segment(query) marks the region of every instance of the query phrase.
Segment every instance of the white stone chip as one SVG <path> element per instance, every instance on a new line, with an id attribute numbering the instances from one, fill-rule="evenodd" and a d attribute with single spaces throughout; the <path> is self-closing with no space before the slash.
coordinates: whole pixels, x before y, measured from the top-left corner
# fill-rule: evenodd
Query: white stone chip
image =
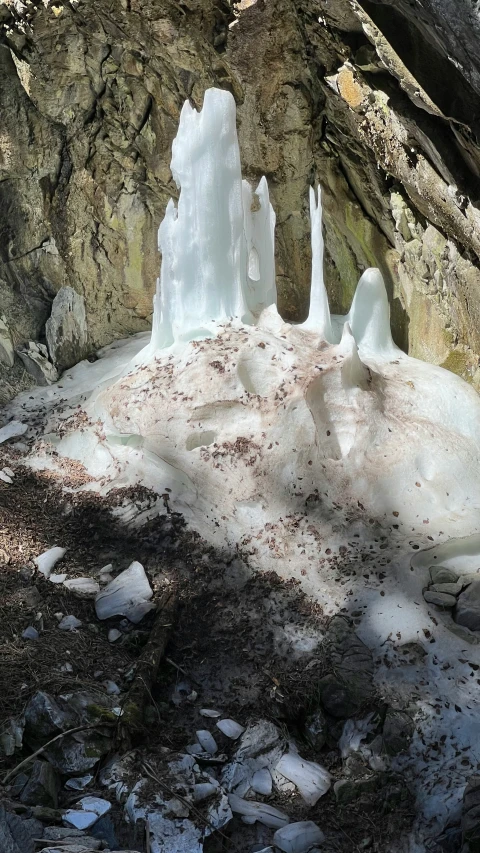
<path id="1" fill-rule="evenodd" d="M 62 559 L 66 552 L 65 548 L 54 546 L 41 554 L 33 560 L 39 572 L 43 574 L 48 579 L 53 568 L 58 561 Z"/>
<path id="2" fill-rule="evenodd" d="M 321 844 L 324 840 L 324 835 L 317 825 L 311 821 L 302 821 L 290 824 L 276 831 L 273 838 L 274 845 L 283 853 L 307 853 L 316 845 Z"/>
<path id="3" fill-rule="evenodd" d="M 150 601 L 153 593 L 143 567 L 139 562 L 135 561 L 124 571 L 99 592 L 95 601 L 96 616 L 101 620 L 107 619 L 119 615 L 126 616 L 130 621 L 136 624 L 142 619 L 144 615 L 156 606 Z"/>
<path id="4" fill-rule="evenodd" d="M 65 615 L 61 620 L 58 625 L 59 629 L 63 630 L 72 631 L 82 626 L 81 620 L 80 620 L 73 615 Z"/>
<path id="5" fill-rule="evenodd" d="M 212 735 L 209 731 L 205 730 L 196 731 L 196 735 L 198 742 L 207 753 L 214 755 L 218 751 L 218 747 L 216 742 Z"/>
<path id="6" fill-rule="evenodd" d="M 311 806 L 315 805 L 318 799 L 328 791 L 331 785 L 331 780 L 330 775 L 327 770 L 314 762 L 311 762 L 301 758 L 297 753 L 292 752 L 284 754 L 276 766 L 276 771 L 281 774 L 294 784 L 307 804 Z"/>
<path id="7" fill-rule="evenodd" d="M 257 821 L 266 826 L 273 828 L 280 828 L 289 823 L 288 815 L 273 807 L 267 804 L 243 799 L 234 794 L 228 794 L 228 801 L 233 813 L 237 813 L 248 819 L 247 823 Z"/>
<path id="8" fill-rule="evenodd" d="M 80 598 L 93 598 L 100 592 L 100 587 L 98 582 L 89 577 L 80 577 L 67 580 L 64 582 L 64 586 Z"/>
<path id="9" fill-rule="evenodd" d="M 216 724 L 218 729 L 226 736 L 234 740 L 238 738 L 246 729 L 235 721 L 229 718 L 220 721 Z"/>

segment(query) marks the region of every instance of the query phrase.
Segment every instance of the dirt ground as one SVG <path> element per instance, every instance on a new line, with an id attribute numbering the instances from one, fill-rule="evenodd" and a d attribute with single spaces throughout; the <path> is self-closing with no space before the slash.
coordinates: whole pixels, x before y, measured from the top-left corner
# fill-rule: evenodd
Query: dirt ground
<path id="1" fill-rule="evenodd" d="M 309 600 L 294 581 L 285 582 L 275 575 L 253 574 L 243 554 L 218 553 L 185 529 L 181 517 L 169 513 L 136 530 L 112 518 L 111 508 L 138 503 L 145 497 L 142 490 L 117 490 L 104 499 L 86 490 L 67 495 L 61 487 L 78 486 L 89 481 L 80 466 L 65 468 L 61 480 L 56 473 L 36 473 L 22 466 L 17 454 L 7 448 L 0 456 L 0 468 L 6 464 L 16 472 L 12 485 L 0 481 L 0 732 L 40 688 L 56 695 L 76 688 L 97 686 L 109 678 L 125 690 L 129 673 L 147 640 L 154 616 L 148 615 L 115 645 L 107 641 L 108 628 L 117 627 L 120 619 L 98 622 L 92 600 L 82 600 L 37 573 L 32 559 L 54 544 L 68 549 L 55 571 L 67 572 L 68 577 L 95 575 L 102 566 L 112 562 L 114 575 L 136 560 L 142 563 L 157 595 L 167 584 L 177 588 L 180 605 L 158 681 L 152 692 L 145 732 L 137 744 L 139 761 L 160 755 L 165 747 L 178 751 L 195 740 L 194 731 L 205 726 L 199 708 L 217 708 L 243 725 L 261 718 L 271 719 L 296 740 L 302 755 L 327 767 L 336 779 L 342 774 L 338 742 L 342 725 L 332 720 L 326 744 L 318 751 L 306 737 L 305 718 L 319 705 L 318 680 L 329 670 L 320 645 L 328 623 L 318 603 Z M 336 801 L 333 788 L 311 809 L 290 794 L 287 802 L 276 794 L 271 801 L 294 817 L 315 820 L 325 834 L 324 853 L 389 852 L 390 840 L 408 829 L 415 815 L 409 799 L 393 807 L 381 795 L 342 807 Z M 258 839 L 253 828 L 234 820 L 205 844 L 208 852 L 251 850 Z M 59 631 L 57 613 L 72 614 L 82 620 L 82 628 L 75 632 Z M 9 758 L 0 755 L 1 776 L 28 754 L 28 749 Z M 38 641 L 23 640 L 22 633 L 29 624 L 40 630 Z M 225 738 L 222 749 L 233 751 Z"/>

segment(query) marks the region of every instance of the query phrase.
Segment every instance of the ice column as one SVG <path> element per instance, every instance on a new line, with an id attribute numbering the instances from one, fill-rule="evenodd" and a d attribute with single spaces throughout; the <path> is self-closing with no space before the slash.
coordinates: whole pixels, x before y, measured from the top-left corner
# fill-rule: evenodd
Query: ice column
<path id="1" fill-rule="evenodd" d="M 328 343 L 334 343 L 334 338 L 331 323 L 331 318 L 327 293 L 324 281 L 323 265 L 324 249 L 324 243 L 322 229 L 322 218 L 321 189 L 319 184 L 318 189 L 318 202 L 315 196 L 315 189 L 310 186 L 310 209 L 311 231 L 312 262 L 311 279 L 310 304 L 308 318 L 302 325 L 303 328 L 317 331 Z"/>
<path id="2" fill-rule="evenodd" d="M 345 319 L 350 323 L 351 330 L 359 349 L 361 355 L 379 355 L 388 353 L 397 349 L 393 342 L 390 325 L 390 308 L 383 278 L 379 268 L 369 268 L 362 275 L 357 286 L 349 314 Z"/>
<path id="3" fill-rule="evenodd" d="M 172 147 L 171 171 L 180 191 L 178 206 L 171 200 L 159 229 L 159 248 L 162 254 L 161 276 L 154 301 L 154 318 L 152 334 L 153 349 L 167 346 L 175 341 L 192 339 L 212 333 L 212 321 L 221 321 L 230 317 L 249 319 L 275 298 L 273 235 L 275 218 L 269 200 L 266 182 L 263 178 L 257 190 L 259 210 L 251 211 L 251 197 L 245 215 L 243 199 L 249 193 L 242 185 L 239 149 L 236 128 L 236 110 L 234 98 L 229 92 L 211 88 L 205 92 L 203 109 L 198 113 L 187 101 L 182 108 L 178 132 Z"/>
<path id="4" fill-rule="evenodd" d="M 268 185 L 266 178 L 262 177 L 255 191 L 247 181 L 243 181 L 244 228 L 246 244 L 247 260 L 245 297 L 249 309 L 254 318 L 258 317 L 263 309 L 277 302 L 275 275 L 274 248 L 275 214 L 269 199 Z"/>

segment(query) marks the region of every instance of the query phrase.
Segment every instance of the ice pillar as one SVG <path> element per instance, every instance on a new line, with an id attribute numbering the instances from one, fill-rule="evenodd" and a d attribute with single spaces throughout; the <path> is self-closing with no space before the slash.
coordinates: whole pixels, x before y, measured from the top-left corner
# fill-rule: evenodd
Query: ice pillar
<path id="1" fill-rule="evenodd" d="M 303 328 L 318 332 L 327 342 L 334 343 L 334 337 L 332 331 L 330 310 L 327 293 L 324 281 L 323 265 L 324 251 L 324 243 L 322 229 L 322 218 L 321 189 L 318 185 L 318 200 L 316 199 L 314 187 L 310 187 L 310 210 L 311 232 L 312 263 L 311 278 L 310 303 L 308 318 L 302 325 Z"/>

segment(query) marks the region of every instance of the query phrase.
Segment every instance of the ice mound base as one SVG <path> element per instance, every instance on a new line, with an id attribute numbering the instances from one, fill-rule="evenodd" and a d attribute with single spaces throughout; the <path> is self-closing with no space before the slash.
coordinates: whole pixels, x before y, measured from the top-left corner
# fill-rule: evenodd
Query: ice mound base
<path id="1" fill-rule="evenodd" d="M 172 173 L 181 191 L 177 207 L 171 200 L 158 234 L 163 263 L 156 293 L 151 339 L 141 336 L 103 350 L 96 364 L 81 363 L 55 385 L 22 395 L 11 405 L 10 416 L 21 423 L 41 405 L 49 415 L 44 437 L 61 456 L 81 461 L 95 481 L 87 485 L 103 494 L 112 488 L 141 483 L 159 497 L 142 512 L 126 505 L 123 520 L 139 524 L 154 513 L 176 510 L 213 545 L 240 550 L 253 568 L 297 579 L 328 613 L 357 613 L 358 634 L 377 655 L 377 686 L 384 695 L 415 712 L 416 733 L 409 753 L 398 760 L 398 768 L 410 774 L 418 796 L 419 826 L 407 849 L 418 852 L 458 811 L 464 785 L 480 758 L 480 722 L 476 682 L 469 664 L 480 662 L 476 637 L 451 633 L 451 617 L 424 602 L 421 589 L 428 583 L 429 553 L 411 567 L 412 551 L 440 546 L 452 538 L 478 534 L 480 501 L 480 400 L 474 390 L 454 374 L 405 356 L 391 341 L 388 299 L 380 271 L 370 268 L 361 277 L 348 316 L 331 316 L 323 278 L 323 248 L 320 192 L 311 191 L 312 251 L 311 307 L 307 322 L 296 326 L 284 323 L 276 308 L 274 256 L 274 216 L 264 178 L 254 191 L 241 177 L 233 98 L 227 93 L 209 89 L 200 114 L 185 103 L 173 148 Z M 401 648 L 412 642 L 423 647 L 423 663 L 409 662 Z M 81 431 L 68 429 L 68 418 L 80 404 L 86 414 Z M 56 465 L 49 451 L 30 456 L 30 464 L 39 468 Z M 433 758 L 439 737 L 445 733 L 441 762 Z"/>

